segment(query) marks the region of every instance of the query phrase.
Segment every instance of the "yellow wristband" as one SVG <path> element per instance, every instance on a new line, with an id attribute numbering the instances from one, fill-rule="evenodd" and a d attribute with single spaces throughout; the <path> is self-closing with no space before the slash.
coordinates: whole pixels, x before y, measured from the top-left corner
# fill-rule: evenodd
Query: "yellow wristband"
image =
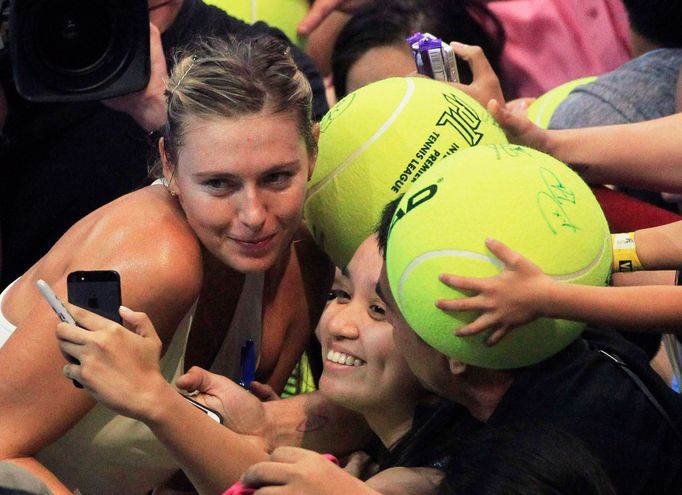
<path id="1" fill-rule="evenodd" d="M 634 236 L 634 232 L 626 233 L 612 234 L 612 251 L 613 255 L 612 268 L 613 272 L 630 272 L 643 269 L 642 264 L 637 256 Z"/>

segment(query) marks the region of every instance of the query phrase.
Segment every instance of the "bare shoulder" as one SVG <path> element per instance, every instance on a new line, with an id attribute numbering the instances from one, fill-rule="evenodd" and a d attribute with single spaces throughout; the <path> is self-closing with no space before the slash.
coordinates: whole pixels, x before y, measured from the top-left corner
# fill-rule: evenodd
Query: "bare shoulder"
<path id="1" fill-rule="evenodd" d="M 100 208 L 77 223 L 63 236 L 43 258 L 26 273 L 16 291 L 23 294 L 23 298 L 17 294 L 17 298 L 26 301 L 35 293 L 33 285 L 38 278 L 44 278 L 59 293 L 64 293 L 63 280 L 69 272 L 79 270 L 114 270 L 120 273 L 123 304 L 135 310 L 147 312 L 157 327 L 162 339 L 174 330 L 173 323 L 180 318 L 198 296 L 203 277 L 201 248 L 199 242 L 186 222 L 182 211 L 160 186 L 150 186 L 125 196 Z M 15 298 L 11 297 L 9 303 L 11 307 Z"/>
<path id="2" fill-rule="evenodd" d="M 176 204 L 158 187 L 152 186 L 123 197 L 95 211 L 74 225 L 42 259 L 37 263 L 11 288 L 3 302 L 3 314 L 18 327 L 0 351 L 0 367 L 4 370 L 0 389 L 0 458 L 30 455 L 61 436 L 93 406 L 94 402 L 90 396 L 77 389 L 61 375 L 61 369 L 66 362 L 58 350 L 54 333 L 59 319 L 41 298 L 34 282 L 41 277 L 49 283 L 60 298 L 66 299 L 66 279 L 69 272 L 79 270 L 116 270 L 121 275 L 122 303 L 130 308 L 147 313 L 163 341 L 168 343 L 179 323 L 198 296 L 203 278 L 201 248 Z M 49 414 L 26 414 L 27 411 L 49 411 Z"/>

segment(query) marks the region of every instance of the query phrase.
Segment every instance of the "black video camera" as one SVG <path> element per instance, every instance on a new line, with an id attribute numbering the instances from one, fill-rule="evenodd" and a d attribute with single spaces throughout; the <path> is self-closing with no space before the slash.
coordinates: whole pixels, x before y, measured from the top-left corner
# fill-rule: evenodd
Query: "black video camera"
<path id="1" fill-rule="evenodd" d="M 149 18 L 146 0 L 11 0 L 9 9 L 5 8 L 8 0 L 0 0 L 0 23 L 9 10 L 9 20 L 4 23 L 9 33 L 8 41 L 0 41 L 0 52 L 9 44 L 14 82 L 19 93 L 28 100 L 40 102 L 70 102 L 99 100 L 140 90 L 147 86 L 150 70 L 149 47 Z M 4 28 L 0 25 L 0 37 Z"/>

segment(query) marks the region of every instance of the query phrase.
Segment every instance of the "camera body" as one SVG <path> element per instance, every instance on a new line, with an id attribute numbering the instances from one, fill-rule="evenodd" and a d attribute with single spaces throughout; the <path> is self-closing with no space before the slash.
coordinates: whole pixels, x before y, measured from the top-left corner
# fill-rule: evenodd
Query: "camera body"
<path id="1" fill-rule="evenodd" d="M 149 47 L 149 18 L 146 0 L 14 0 L 10 12 L 10 32 L 9 47 L 12 59 L 13 76 L 17 90 L 26 99 L 39 102 L 66 102 L 100 100 L 140 90 L 147 86 L 150 70 Z"/>

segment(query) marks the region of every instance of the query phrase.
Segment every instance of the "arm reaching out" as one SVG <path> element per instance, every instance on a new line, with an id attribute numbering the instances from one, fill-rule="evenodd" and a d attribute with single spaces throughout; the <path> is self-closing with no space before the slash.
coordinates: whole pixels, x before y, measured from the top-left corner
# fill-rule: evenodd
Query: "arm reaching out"
<path id="1" fill-rule="evenodd" d="M 145 314 L 120 308 L 125 327 L 70 304 L 69 309 L 80 327 L 63 323 L 58 325 L 57 334 L 61 350 L 79 360 L 81 364 L 69 364 L 63 368 L 67 377 L 77 379 L 96 399 L 117 412 L 143 421 L 170 451 L 200 493 L 219 493 L 237 480 L 247 467 L 267 458 L 268 452 L 278 445 L 306 445 L 327 452 L 345 453 L 364 447 L 370 434 L 365 422 L 356 415 L 332 404 L 318 393 L 305 394 L 285 400 L 263 402 L 230 380 L 197 367 L 191 369 L 177 380 L 178 387 L 201 393 L 193 398 L 224 415 L 226 427 L 218 424 L 184 400 L 160 373 L 158 362 L 161 346 L 153 326 Z"/>
<path id="2" fill-rule="evenodd" d="M 551 130 L 541 129 L 525 117 L 510 111 L 496 101 L 489 101 L 488 110 L 504 130 L 511 142 L 531 147 L 550 154 L 570 165 L 589 183 L 625 185 L 666 192 L 682 192 L 682 145 L 677 136 L 682 125 L 682 113 L 643 122 L 573 129 Z"/>
<path id="3" fill-rule="evenodd" d="M 505 270 L 497 276 L 479 279 L 443 274 L 440 279 L 447 285 L 458 290 L 472 291 L 475 296 L 461 299 L 437 301 L 436 306 L 446 311 L 482 311 L 481 315 L 471 323 L 459 329 L 456 334 L 464 336 L 487 331 L 492 331 L 486 342 L 493 346 L 510 331 L 539 317 L 557 318 L 581 321 L 596 325 L 643 332 L 678 332 L 682 324 L 682 286 L 649 285 L 626 287 L 604 287 L 562 283 L 555 281 L 545 274 L 534 264 L 499 241 L 489 239 L 486 244 L 492 253 L 504 263 Z"/>

